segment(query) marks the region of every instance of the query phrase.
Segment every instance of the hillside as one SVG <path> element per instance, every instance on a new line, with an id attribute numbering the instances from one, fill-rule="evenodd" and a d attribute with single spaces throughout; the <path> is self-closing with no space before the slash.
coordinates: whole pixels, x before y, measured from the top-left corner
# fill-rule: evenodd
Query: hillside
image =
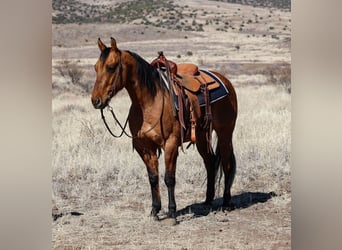
<path id="1" fill-rule="evenodd" d="M 211 19 L 207 19 L 207 23 L 197 24 L 196 19 L 197 15 L 203 17 L 207 15 L 208 11 L 204 9 L 200 12 L 193 8 L 191 8 L 187 5 L 179 5 L 175 1 L 149 0 L 117 1 L 98 3 L 94 0 L 91 4 L 87 1 L 67 0 L 52 0 L 52 7 L 53 11 L 52 16 L 52 22 L 56 24 L 61 23 L 92 23 L 109 22 L 114 24 L 123 23 L 137 23 L 178 30 L 190 30 L 203 31 L 203 25 L 207 25 L 212 22 L 218 22 L 223 21 L 221 17 Z M 259 0 L 255 1 L 245 0 L 223 0 L 220 2 L 226 2 L 252 6 L 255 7 L 264 7 L 277 8 L 286 10 L 290 10 L 290 0 Z M 193 22 L 184 24 L 183 19 L 193 18 Z M 221 1 L 212 1 L 214 4 Z"/>

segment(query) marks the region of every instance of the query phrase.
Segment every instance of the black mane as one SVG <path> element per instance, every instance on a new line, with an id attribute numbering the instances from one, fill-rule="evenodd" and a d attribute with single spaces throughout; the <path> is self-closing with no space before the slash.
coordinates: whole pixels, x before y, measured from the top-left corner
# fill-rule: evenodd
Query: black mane
<path id="1" fill-rule="evenodd" d="M 147 87 L 147 88 L 150 92 L 152 96 L 155 96 L 157 91 L 156 84 L 159 84 L 163 89 L 165 84 L 161 84 L 159 74 L 156 68 L 152 67 L 150 64 L 137 54 L 133 52 L 129 51 L 126 51 L 136 60 L 137 66 L 137 72 L 139 83 Z"/>

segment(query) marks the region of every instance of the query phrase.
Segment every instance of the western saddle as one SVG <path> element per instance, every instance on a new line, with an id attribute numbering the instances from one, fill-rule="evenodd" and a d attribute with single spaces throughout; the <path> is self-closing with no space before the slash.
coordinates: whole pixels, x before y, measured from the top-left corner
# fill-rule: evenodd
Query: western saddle
<path id="1" fill-rule="evenodd" d="M 195 133 L 197 122 L 201 116 L 201 108 L 198 99 L 198 95 L 202 94 L 204 98 L 204 110 L 205 114 L 203 119 L 201 122 L 201 126 L 206 132 L 207 141 L 209 145 L 208 149 L 212 150 L 211 144 L 212 120 L 209 91 L 220 87 L 220 84 L 211 77 L 199 70 L 197 65 L 188 63 L 178 64 L 166 59 L 162 51 L 158 51 L 158 57 L 151 62 L 152 67 L 157 68 L 162 78 L 166 80 L 166 84 L 170 92 L 171 97 L 173 100 L 173 107 L 174 115 L 177 116 L 182 128 L 181 131 L 181 139 L 183 145 L 184 138 L 190 138 L 190 143 L 188 147 L 196 142 L 196 137 Z"/>

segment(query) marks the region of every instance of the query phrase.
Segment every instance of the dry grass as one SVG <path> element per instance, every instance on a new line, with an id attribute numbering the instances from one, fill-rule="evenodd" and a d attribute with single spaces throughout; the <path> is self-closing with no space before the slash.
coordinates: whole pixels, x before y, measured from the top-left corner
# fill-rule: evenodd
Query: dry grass
<path id="1" fill-rule="evenodd" d="M 137 154 L 133 152 L 130 139 L 124 138 L 117 140 L 110 137 L 101 121 L 99 113 L 92 108 L 88 97 L 81 97 L 70 94 L 61 95 L 53 100 L 53 202 L 61 212 L 79 211 L 85 215 L 79 217 L 65 216 L 53 223 L 53 246 L 72 244 L 80 244 L 91 249 L 104 249 L 107 244 L 120 248 L 124 246 L 128 249 L 135 247 L 143 249 L 155 246 L 182 247 L 196 249 L 203 244 L 209 244 L 208 239 L 202 239 L 202 243 L 198 244 L 196 234 L 209 234 L 208 228 L 214 229 L 219 225 L 224 231 L 210 239 L 218 247 L 228 241 L 223 235 L 235 238 L 234 244 L 229 241 L 229 245 L 236 247 L 247 243 L 262 246 L 248 241 L 248 234 L 254 235 L 252 224 L 262 231 L 262 237 L 273 237 L 274 243 L 284 244 L 289 242 L 290 227 L 289 200 L 291 191 L 290 184 L 290 96 L 277 86 L 249 86 L 237 88 L 239 98 L 240 110 L 234 140 L 238 168 L 235 182 L 233 186 L 233 194 L 238 195 L 248 192 L 275 193 L 280 196 L 274 198 L 265 205 L 257 205 L 230 213 L 222 212 L 213 212 L 201 217 L 192 212 L 179 216 L 180 224 L 174 229 L 149 221 L 148 216 L 150 209 L 150 191 L 145 167 Z M 205 170 L 200 157 L 194 149 L 190 148 L 185 154 L 181 153 L 178 161 L 176 195 L 179 210 L 202 201 L 205 197 Z M 128 112 L 129 99 L 123 94 L 112 103 L 122 121 Z M 162 182 L 161 189 L 164 208 L 167 203 L 167 190 Z M 164 230 L 174 232 L 172 237 L 165 239 Z M 160 170 L 163 177 L 164 167 L 161 160 Z M 281 218 L 273 218 L 273 212 L 280 214 Z M 277 223 L 286 223 L 285 228 L 280 227 Z M 271 207 L 272 213 L 265 211 Z M 150 232 L 154 235 L 145 238 Z M 238 223 L 246 223 L 243 227 Z M 219 197 L 223 194 L 221 189 Z M 274 225 L 272 229 L 268 227 Z"/>
<path id="2" fill-rule="evenodd" d="M 241 180 L 236 182 L 237 186 L 241 184 L 241 189 L 248 187 L 259 187 L 265 189 L 261 191 L 274 191 L 279 194 L 284 193 L 288 193 L 291 191 L 290 174 L 291 142 L 290 125 L 291 121 L 290 98 L 288 94 L 283 91 L 281 87 L 273 86 L 250 86 L 242 89 L 238 88 L 239 103 L 240 107 L 237 127 L 235 133 L 235 148 L 238 158 L 240 171 L 242 171 L 240 176 Z M 266 180 L 273 180 L 269 182 Z"/>

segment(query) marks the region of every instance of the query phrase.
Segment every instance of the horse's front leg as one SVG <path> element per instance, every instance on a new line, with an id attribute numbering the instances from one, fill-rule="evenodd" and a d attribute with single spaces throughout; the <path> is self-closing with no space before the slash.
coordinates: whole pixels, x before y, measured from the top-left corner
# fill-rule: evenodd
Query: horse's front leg
<path id="1" fill-rule="evenodd" d="M 161 201 L 159 187 L 159 178 L 158 165 L 157 148 L 151 145 L 145 144 L 147 143 L 140 144 L 140 148 L 138 143 L 134 143 L 134 146 L 137 151 L 143 160 L 146 166 L 147 171 L 150 185 L 151 186 L 152 206 L 151 215 L 154 219 L 158 219 L 157 213 L 161 210 Z"/>
<path id="2" fill-rule="evenodd" d="M 178 155 L 178 147 L 177 138 L 169 138 L 165 145 L 165 176 L 164 180 L 166 185 L 168 189 L 168 199 L 169 203 L 168 208 L 169 209 L 168 213 L 168 217 L 171 218 L 176 218 L 176 205 L 174 191 L 175 191 L 175 187 L 176 179 L 175 181 L 176 163 Z"/>

